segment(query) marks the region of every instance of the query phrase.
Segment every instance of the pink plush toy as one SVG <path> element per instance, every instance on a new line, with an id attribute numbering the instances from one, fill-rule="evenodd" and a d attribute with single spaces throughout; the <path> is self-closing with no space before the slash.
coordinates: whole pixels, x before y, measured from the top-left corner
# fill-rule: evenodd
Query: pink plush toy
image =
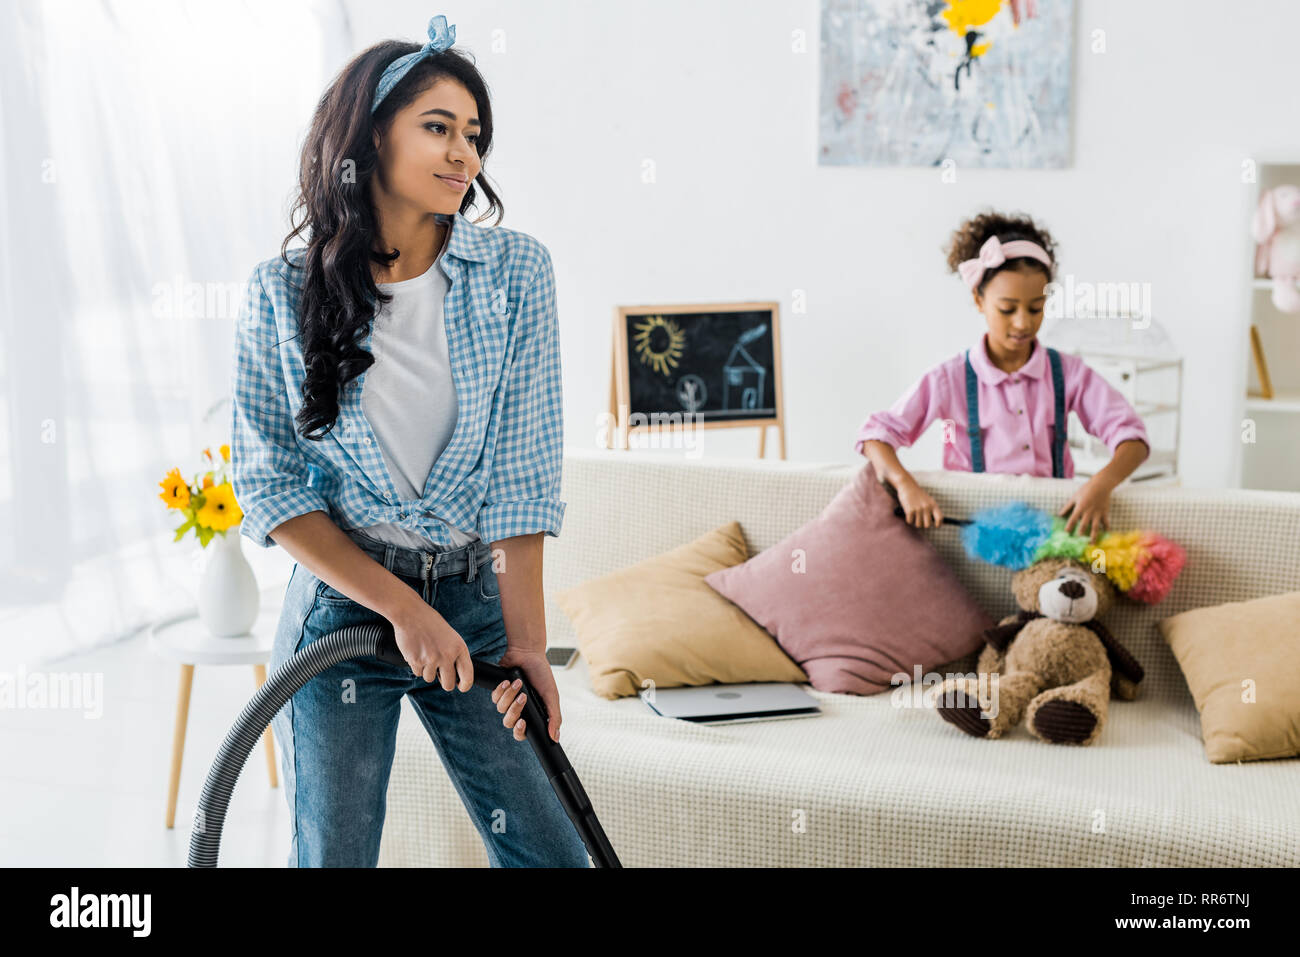
<path id="1" fill-rule="evenodd" d="M 1253 236 L 1257 244 L 1255 273 L 1273 278 L 1272 301 L 1279 310 L 1290 313 L 1300 312 L 1300 287 L 1296 286 L 1300 278 L 1300 187 L 1286 183 L 1266 191 L 1261 196 L 1252 224 Z"/>

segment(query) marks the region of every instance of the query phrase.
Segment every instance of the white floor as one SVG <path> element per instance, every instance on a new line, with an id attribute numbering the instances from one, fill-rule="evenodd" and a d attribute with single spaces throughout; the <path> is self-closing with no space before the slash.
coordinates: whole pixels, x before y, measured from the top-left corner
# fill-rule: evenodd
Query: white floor
<path id="1" fill-rule="evenodd" d="M 0 866 L 118 866 L 185 867 L 193 813 L 209 766 L 227 730 L 255 689 L 253 666 L 199 666 L 195 669 L 185 750 L 174 829 L 164 827 L 179 668 L 150 652 L 146 631 L 132 638 L 41 666 L 41 671 L 102 673 L 102 716 L 93 719 L 73 710 L 0 708 Z M 223 835 L 220 860 L 222 866 L 286 867 L 291 831 L 283 787 L 270 788 L 263 745 L 253 752 L 234 792 Z"/>

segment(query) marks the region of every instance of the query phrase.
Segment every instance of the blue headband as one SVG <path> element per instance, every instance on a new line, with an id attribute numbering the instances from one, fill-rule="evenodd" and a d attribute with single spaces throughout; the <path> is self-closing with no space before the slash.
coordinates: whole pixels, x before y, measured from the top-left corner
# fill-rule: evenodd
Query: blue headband
<path id="1" fill-rule="evenodd" d="M 383 99 L 414 65 L 429 56 L 447 50 L 455 41 L 455 25 L 448 26 L 446 16 L 438 15 L 431 18 L 428 27 L 429 40 L 419 51 L 399 57 L 389 64 L 381 76 L 373 99 L 371 111 L 375 112 Z"/>

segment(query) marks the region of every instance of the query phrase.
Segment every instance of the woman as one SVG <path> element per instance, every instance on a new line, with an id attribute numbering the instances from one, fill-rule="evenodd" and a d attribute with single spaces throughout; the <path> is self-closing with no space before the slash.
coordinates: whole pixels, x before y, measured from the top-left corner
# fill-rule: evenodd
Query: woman
<path id="1" fill-rule="evenodd" d="M 548 732 L 558 741 L 561 716 L 555 681 L 547 662 L 542 583 L 542 540 L 561 528 L 562 396 L 553 270 L 546 247 L 520 231 L 482 228 L 464 218 L 480 187 L 500 223 L 500 201 L 481 174 L 494 132 L 486 84 L 472 63 L 451 48 L 455 32 L 440 15 L 430 22 L 428 44 L 381 42 L 352 59 L 323 94 L 303 148 L 294 227 L 276 257 L 256 267 L 236 338 L 232 442 L 233 485 L 244 515 L 241 532 L 263 547 L 279 544 L 296 559 L 270 660 L 275 667 L 310 642 L 348 625 L 389 621 L 409 669 L 367 657 L 337 664 L 306 684 L 272 722 L 283 751 L 287 796 L 294 821 L 290 866 L 374 866 L 377 862 L 401 696 L 409 695 L 496 866 L 589 866 L 584 846 L 525 740 L 517 686 L 473 687 L 471 656 L 523 669 L 550 714 Z M 307 246 L 285 252 L 291 238 L 305 235 Z"/>

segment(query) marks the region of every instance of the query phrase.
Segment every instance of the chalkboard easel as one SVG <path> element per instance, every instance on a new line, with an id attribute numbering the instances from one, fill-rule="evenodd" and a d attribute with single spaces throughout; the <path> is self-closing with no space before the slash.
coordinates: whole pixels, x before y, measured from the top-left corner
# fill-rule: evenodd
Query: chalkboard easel
<path id="1" fill-rule="evenodd" d="M 615 427 L 605 447 L 628 450 L 632 436 L 690 429 L 759 428 L 758 456 L 765 459 L 767 429 L 774 426 L 778 432 L 780 460 L 786 459 L 779 330 L 779 304 L 775 302 L 745 302 L 737 303 L 630 306 L 616 307 L 613 325 L 609 412 Z"/>

